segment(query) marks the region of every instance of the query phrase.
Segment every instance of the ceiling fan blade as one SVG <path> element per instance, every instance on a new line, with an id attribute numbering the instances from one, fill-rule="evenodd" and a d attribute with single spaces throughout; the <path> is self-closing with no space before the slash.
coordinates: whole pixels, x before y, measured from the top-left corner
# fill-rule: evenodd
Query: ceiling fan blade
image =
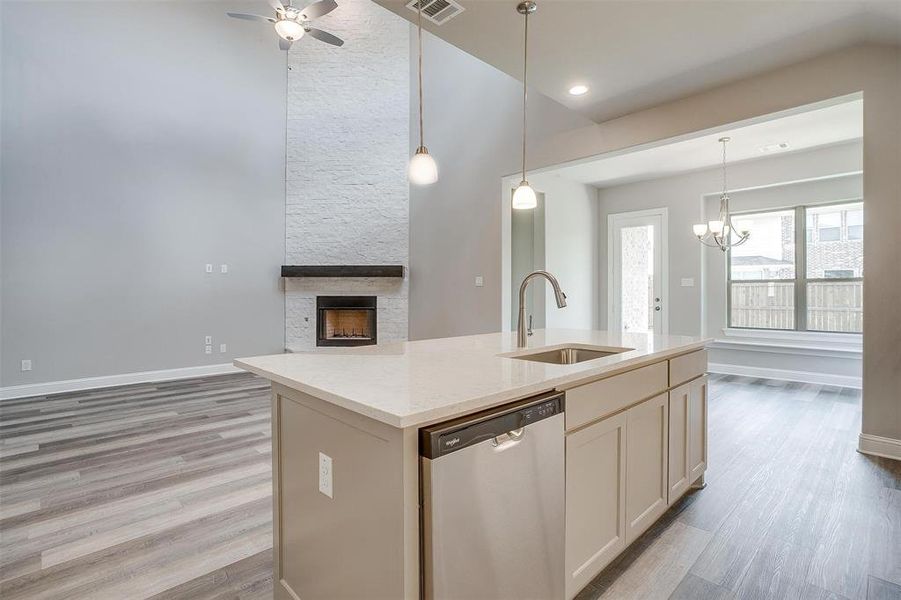
<path id="1" fill-rule="evenodd" d="M 260 21 L 264 22 L 275 23 L 276 21 L 274 18 L 257 15 L 238 13 L 234 13 L 228 12 L 227 15 L 233 18 L 245 20 L 256 21 Z"/>
<path id="2" fill-rule="evenodd" d="M 316 39 L 329 44 L 340 47 L 344 44 L 343 40 L 332 34 L 316 28 L 309 28 L 305 30 L 309 35 Z"/>
<path id="3" fill-rule="evenodd" d="M 333 0 L 319 0 L 314 2 L 302 10 L 301 15 L 304 20 L 309 20 L 317 18 L 327 14 L 337 8 L 337 3 Z"/>
<path id="4" fill-rule="evenodd" d="M 288 51 L 291 48 L 292 42 L 289 41 L 282 38 L 279 38 L 279 49 L 284 51 Z"/>

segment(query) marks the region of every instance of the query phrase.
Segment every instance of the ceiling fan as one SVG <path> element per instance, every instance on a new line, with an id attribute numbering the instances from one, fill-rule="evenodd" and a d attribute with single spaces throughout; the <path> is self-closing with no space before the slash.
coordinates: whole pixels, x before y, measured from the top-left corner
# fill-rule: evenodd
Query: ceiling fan
<path id="1" fill-rule="evenodd" d="M 269 17 L 258 15 L 228 12 L 227 16 L 238 19 L 272 23 L 279 37 L 279 49 L 284 50 L 289 50 L 293 42 L 298 40 L 306 34 L 323 42 L 337 46 L 342 46 L 344 42 L 336 36 L 327 32 L 310 26 L 310 21 L 327 14 L 334 10 L 338 6 L 335 0 L 319 0 L 302 9 L 297 8 L 292 5 L 291 0 L 284 4 L 279 0 L 270 0 L 271 5 L 275 11 L 275 17 Z"/>

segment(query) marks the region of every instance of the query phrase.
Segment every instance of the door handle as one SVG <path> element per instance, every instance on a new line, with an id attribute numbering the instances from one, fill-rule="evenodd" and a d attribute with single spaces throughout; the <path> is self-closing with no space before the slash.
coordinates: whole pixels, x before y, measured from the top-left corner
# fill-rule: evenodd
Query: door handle
<path id="1" fill-rule="evenodd" d="M 491 439 L 491 442 L 497 451 L 502 451 L 519 443 L 522 439 L 524 435 L 524 428 L 521 427 L 502 434 Z"/>

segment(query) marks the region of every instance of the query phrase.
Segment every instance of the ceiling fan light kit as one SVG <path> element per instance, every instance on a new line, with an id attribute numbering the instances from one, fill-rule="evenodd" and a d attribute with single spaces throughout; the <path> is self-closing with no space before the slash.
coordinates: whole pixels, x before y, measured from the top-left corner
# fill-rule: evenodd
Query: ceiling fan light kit
<path id="1" fill-rule="evenodd" d="M 288 19 L 283 19 L 276 22 L 274 26 L 277 34 L 284 40 L 291 42 L 298 40 L 303 36 L 305 32 L 301 24 L 295 21 Z"/>
<path id="2" fill-rule="evenodd" d="M 237 19 L 266 22 L 274 25 L 274 29 L 279 37 L 279 49 L 284 50 L 289 50 L 292 44 L 308 34 L 317 40 L 339 47 L 343 45 L 344 41 L 332 34 L 313 27 L 309 24 L 312 20 L 327 14 L 337 8 L 336 0 L 317 0 L 302 10 L 292 6 L 290 0 L 285 5 L 278 0 L 271 0 L 271 4 L 275 12 L 275 17 L 269 17 L 258 15 L 228 12 L 227 15 Z"/>

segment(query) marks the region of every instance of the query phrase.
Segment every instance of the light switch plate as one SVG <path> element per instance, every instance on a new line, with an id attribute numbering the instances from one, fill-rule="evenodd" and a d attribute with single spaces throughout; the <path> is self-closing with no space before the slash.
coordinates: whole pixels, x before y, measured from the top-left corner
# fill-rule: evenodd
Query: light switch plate
<path id="1" fill-rule="evenodd" d="M 32 369 L 32 361 L 29 359 L 23 359 L 25 360 L 21 360 L 21 371 L 31 371 Z"/>
<path id="2" fill-rule="evenodd" d="M 205 348 L 205 354 L 211 354 L 212 352 L 212 346 L 210 345 L 206 345 Z"/>
<path id="3" fill-rule="evenodd" d="M 223 275 L 224 274 L 228 273 L 228 266 L 227 264 L 224 264 L 220 265 L 220 271 Z"/>
<path id="4" fill-rule="evenodd" d="M 484 283 L 483 276 L 476 276 L 475 279 L 475 286 L 478 287 L 483 287 Z"/>
<path id="5" fill-rule="evenodd" d="M 205 337 L 205 344 L 208 345 L 212 344 L 212 336 L 208 335 L 206 336 Z"/>
<path id="6" fill-rule="evenodd" d="M 333 498 L 333 483 L 332 458 L 321 452 L 319 454 L 319 492 L 330 498 Z"/>
<path id="7" fill-rule="evenodd" d="M 684 287 L 694 287 L 694 278 L 682 278 L 681 281 L 681 286 Z"/>
<path id="8" fill-rule="evenodd" d="M 227 346 L 224 342 L 219 345 L 219 349 L 220 353 L 224 353 L 227 352 Z"/>
<path id="9" fill-rule="evenodd" d="M 206 264 L 205 267 L 205 272 L 208 273 L 212 273 L 213 271 L 213 265 L 211 264 Z"/>

